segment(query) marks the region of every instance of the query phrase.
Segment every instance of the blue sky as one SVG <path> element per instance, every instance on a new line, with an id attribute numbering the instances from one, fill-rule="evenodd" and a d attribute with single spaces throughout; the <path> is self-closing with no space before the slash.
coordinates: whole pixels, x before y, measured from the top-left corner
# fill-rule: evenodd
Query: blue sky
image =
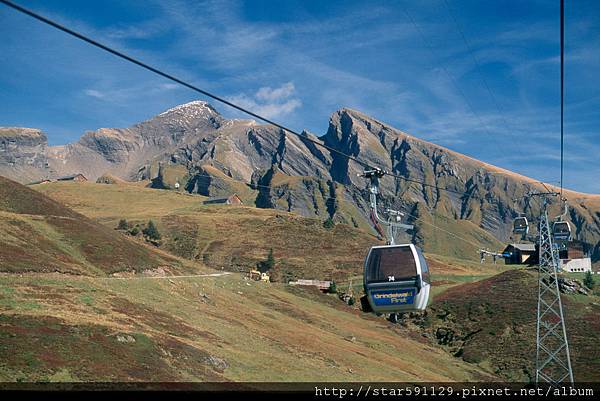
<path id="1" fill-rule="evenodd" d="M 559 1 L 471 1 L 445 0 L 369 2 L 363 1 L 118 1 L 18 0 L 23 5 L 204 88 L 217 93 L 298 130 L 306 129 L 320 135 L 325 133 L 331 113 L 343 107 L 355 108 L 409 133 L 496 165 L 548 182 L 559 180 Z M 104 127 L 127 127 L 176 105 L 202 97 L 0 5 L 0 126 L 26 126 L 44 129 L 53 145 L 75 141 L 86 131 Z M 566 32 L 565 187 L 585 192 L 600 193 L 600 8 L 594 0 L 566 0 Z M 243 116 L 212 102 L 227 117 Z"/>

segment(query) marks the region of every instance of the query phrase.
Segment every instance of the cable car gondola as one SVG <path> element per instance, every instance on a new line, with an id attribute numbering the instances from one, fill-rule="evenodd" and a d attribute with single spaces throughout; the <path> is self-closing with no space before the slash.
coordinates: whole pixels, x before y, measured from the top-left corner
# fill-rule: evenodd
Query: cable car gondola
<path id="1" fill-rule="evenodd" d="M 364 270 L 364 289 L 371 309 L 376 313 L 392 313 L 425 310 L 428 303 L 431 283 L 428 266 L 420 249 L 413 244 L 403 244 L 399 245 L 393 245 L 373 246 L 370 250 L 365 261 Z"/>
<path id="2" fill-rule="evenodd" d="M 515 218 L 515 219 L 513 223 L 513 233 L 516 234 L 527 234 L 529 230 L 529 227 L 527 218 L 523 216 L 522 216 Z"/>
<path id="3" fill-rule="evenodd" d="M 571 240 L 571 229 L 570 224 L 566 221 L 557 221 L 553 223 L 552 231 L 553 239 L 557 242 L 565 242 Z"/>
<path id="4" fill-rule="evenodd" d="M 569 223 L 564 220 L 566 215 L 568 214 L 568 206 L 566 198 L 561 198 L 564 205 L 564 209 L 563 214 L 557 216 L 556 220 L 553 224 L 552 229 L 552 236 L 555 242 L 559 242 L 561 243 L 568 242 L 571 238 L 571 228 Z"/>

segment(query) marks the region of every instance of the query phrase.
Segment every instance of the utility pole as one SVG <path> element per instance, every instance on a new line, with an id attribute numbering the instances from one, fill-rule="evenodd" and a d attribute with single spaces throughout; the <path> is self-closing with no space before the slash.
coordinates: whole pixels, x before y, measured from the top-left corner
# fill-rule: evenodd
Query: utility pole
<path id="1" fill-rule="evenodd" d="M 539 261 L 538 284 L 537 328 L 536 347 L 536 384 L 548 383 L 552 386 L 557 386 L 563 383 L 573 383 L 573 375 L 571 366 L 569 349 L 557 275 L 558 269 L 558 250 L 554 246 L 547 212 L 548 196 L 556 196 L 560 193 L 550 193 L 543 193 L 529 194 L 541 196 L 542 200 L 541 216 L 539 226 Z"/>

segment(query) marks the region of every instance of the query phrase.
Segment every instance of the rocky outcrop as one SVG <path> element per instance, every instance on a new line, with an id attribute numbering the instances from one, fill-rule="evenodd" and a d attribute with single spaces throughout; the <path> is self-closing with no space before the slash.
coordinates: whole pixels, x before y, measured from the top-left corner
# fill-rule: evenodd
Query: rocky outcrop
<path id="1" fill-rule="evenodd" d="M 45 178 L 45 174 L 48 174 L 48 160 L 46 155 L 47 141 L 46 135 L 38 129 L 10 127 L 12 128 L 0 128 L 0 165 L 5 176 L 14 179 L 18 177 L 22 177 L 28 180 L 40 179 Z"/>
<path id="2" fill-rule="evenodd" d="M 0 160 L 2 163 L 13 164 L 34 165 L 32 166 L 43 167 L 45 148 L 47 144 L 47 140 L 46 135 L 39 130 L 28 128 L 0 128 Z"/>

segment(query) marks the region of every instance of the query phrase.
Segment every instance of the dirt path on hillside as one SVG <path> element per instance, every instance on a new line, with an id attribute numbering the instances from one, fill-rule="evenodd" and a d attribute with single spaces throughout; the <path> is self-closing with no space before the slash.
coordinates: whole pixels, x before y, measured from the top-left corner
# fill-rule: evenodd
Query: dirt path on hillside
<path id="1" fill-rule="evenodd" d="M 103 280 L 129 280 L 136 279 L 134 280 L 145 279 L 171 279 L 188 278 L 211 277 L 219 277 L 229 275 L 233 273 L 227 272 L 223 272 L 221 273 L 215 273 L 195 275 L 168 276 L 141 276 L 119 277 L 97 277 L 92 279 Z"/>

